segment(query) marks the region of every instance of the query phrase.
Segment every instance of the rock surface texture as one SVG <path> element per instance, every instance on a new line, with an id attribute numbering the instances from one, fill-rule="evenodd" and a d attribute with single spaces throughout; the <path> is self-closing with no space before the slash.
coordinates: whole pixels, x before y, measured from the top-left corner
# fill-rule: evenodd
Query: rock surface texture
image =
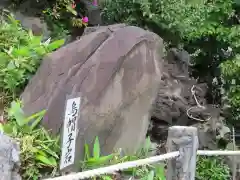
<path id="1" fill-rule="evenodd" d="M 159 86 L 158 94 L 154 103 L 151 114 L 152 124 L 149 133 L 157 142 L 165 141 L 167 137 L 168 126 L 179 125 L 183 126 L 190 125 L 198 128 L 199 144 L 199 149 L 217 149 L 216 139 L 221 138 L 225 139 L 226 135 L 228 135 L 230 131 L 224 122 L 224 118 L 221 115 L 221 109 L 211 104 L 208 104 L 206 96 L 207 88 L 207 84 L 203 83 L 199 83 L 196 79 L 190 77 L 191 67 L 189 60 L 191 56 L 187 56 L 186 52 L 174 48 L 170 49 L 162 62 L 162 74 L 163 72 L 162 80 Z"/>
<path id="2" fill-rule="evenodd" d="M 0 180 L 21 180 L 21 178 L 18 173 L 18 169 L 20 166 L 20 149 L 19 145 L 6 135 L 0 134 Z"/>
<path id="3" fill-rule="evenodd" d="M 151 107 L 156 97 L 160 81 L 162 75 L 161 64 L 163 53 L 163 43 L 161 38 L 155 34 L 136 27 L 120 24 L 104 27 L 100 27 L 94 31 L 86 33 L 81 39 L 65 46 L 54 52 L 44 59 L 42 64 L 36 74 L 29 83 L 22 95 L 25 113 L 31 114 L 46 108 L 47 112 L 43 121 L 43 125 L 49 129 L 55 134 L 59 133 L 63 124 L 65 103 L 67 96 L 81 96 L 82 100 L 80 110 L 80 115 L 78 119 L 78 135 L 76 148 L 79 152 L 83 152 L 83 146 L 85 142 L 91 144 L 97 135 L 98 136 L 103 154 L 111 152 L 115 149 L 122 148 L 130 152 L 134 151 L 144 142 L 149 124 L 150 114 Z"/>

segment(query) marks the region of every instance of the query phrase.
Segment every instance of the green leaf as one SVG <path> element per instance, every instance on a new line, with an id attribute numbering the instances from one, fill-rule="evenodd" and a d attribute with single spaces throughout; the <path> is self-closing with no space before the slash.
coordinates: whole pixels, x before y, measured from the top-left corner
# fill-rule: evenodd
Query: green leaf
<path id="1" fill-rule="evenodd" d="M 97 158 L 89 158 L 87 162 L 86 160 L 86 164 L 90 166 L 92 166 L 103 165 L 107 163 L 111 160 L 112 160 L 114 156 L 115 155 L 111 154 L 110 155 Z"/>
<path id="2" fill-rule="evenodd" d="M 39 112 L 32 115 L 25 119 L 25 124 L 31 123 L 29 122 L 32 121 L 34 119 L 35 119 L 30 127 L 31 127 L 31 130 L 33 130 L 40 122 L 44 116 L 46 112 L 46 110 L 43 110 Z"/>
<path id="3" fill-rule="evenodd" d="M 26 122 L 31 120 L 35 118 L 36 118 L 32 124 L 31 127 L 32 130 L 40 123 L 46 112 L 46 110 L 43 110 L 27 118 Z"/>
<path id="4" fill-rule="evenodd" d="M 8 18 L 11 24 L 12 25 L 16 27 L 20 26 L 19 25 L 19 21 L 15 19 L 13 15 L 7 15 Z"/>
<path id="5" fill-rule="evenodd" d="M 4 133 L 9 134 L 7 135 L 11 135 L 13 132 L 12 124 L 9 123 L 8 125 L 8 123 L 3 125 Z"/>
<path id="6" fill-rule="evenodd" d="M 148 136 L 145 142 L 144 147 L 144 155 L 146 155 L 149 151 L 151 147 L 151 141 L 149 136 Z"/>
<path id="7" fill-rule="evenodd" d="M 50 160 L 52 165 L 55 167 L 57 166 L 57 162 L 55 158 L 54 157 L 50 157 L 49 160 Z"/>
<path id="8" fill-rule="evenodd" d="M 37 47 L 41 44 L 42 36 L 32 36 L 30 43 L 31 43 L 31 46 L 36 46 Z"/>
<path id="9" fill-rule="evenodd" d="M 147 177 L 147 180 L 153 180 L 154 178 L 154 171 L 152 171 L 154 170 L 150 171 Z"/>
<path id="10" fill-rule="evenodd" d="M 84 150 L 85 156 L 84 154 L 85 157 L 84 158 L 86 162 L 90 157 L 90 153 L 88 144 L 85 144 L 84 146 Z"/>
<path id="11" fill-rule="evenodd" d="M 236 5 L 240 6 L 240 0 L 235 0 L 233 1 Z"/>
<path id="12" fill-rule="evenodd" d="M 239 58 L 235 60 L 236 65 L 239 67 L 240 67 L 240 58 Z"/>
<path id="13" fill-rule="evenodd" d="M 112 178 L 110 176 L 104 175 L 102 177 L 103 180 L 112 180 Z"/>
<path id="14" fill-rule="evenodd" d="M 18 49 L 15 48 L 12 53 L 15 57 L 16 56 L 29 57 L 31 54 L 31 52 L 29 48 L 25 46 L 26 47 L 22 47 Z"/>
<path id="15" fill-rule="evenodd" d="M 66 9 L 74 15 L 77 16 L 77 11 L 75 11 L 69 4 L 68 6 L 67 4 Z"/>
<path id="16" fill-rule="evenodd" d="M 37 160 L 43 163 L 44 165 L 49 166 L 55 166 L 56 165 L 54 161 L 53 162 L 52 158 L 50 158 L 40 155 L 36 155 L 35 159 L 36 157 L 36 161 Z"/>
<path id="17" fill-rule="evenodd" d="M 100 156 L 100 145 L 98 137 L 97 136 L 94 143 L 93 152 L 93 157 L 95 158 L 99 158 Z"/>
<path id="18" fill-rule="evenodd" d="M 50 136 L 48 130 L 47 132 L 45 128 L 42 128 L 42 131 L 47 139 L 47 140 L 51 141 L 52 139 Z"/>
<path id="19" fill-rule="evenodd" d="M 9 111 L 8 110 L 9 116 L 10 116 L 14 117 L 18 125 L 21 126 L 25 125 L 25 116 L 23 110 L 22 110 L 20 101 L 13 101 L 11 104 Z"/>
<path id="20" fill-rule="evenodd" d="M 17 136 L 19 131 L 18 126 L 13 126 L 12 129 L 12 134 L 14 137 Z"/>
<path id="21" fill-rule="evenodd" d="M 30 133 L 32 131 L 30 127 L 28 125 L 24 125 L 21 127 L 21 131 L 24 133 Z"/>
<path id="22" fill-rule="evenodd" d="M 4 130 L 4 127 L 2 123 L 0 123 L 0 134 L 2 132 L 3 134 Z"/>
<path id="23" fill-rule="evenodd" d="M 56 158 L 59 158 L 57 154 L 46 146 L 47 145 L 41 144 L 39 145 L 43 148 L 41 149 L 45 151 L 45 153 L 47 153 L 52 156 Z"/>
<path id="24" fill-rule="evenodd" d="M 38 149 L 36 152 L 36 153 L 45 157 L 48 155 L 43 151 Z"/>
<path id="25" fill-rule="evenodd" d="M 50 52 L 57 49 L 63 45 L 65 41 L 64 39 L 60 39 L 62 40 L 57 40 L 49 44 L 47 47 Z"/>
<path id="26" fill-rule="evenodd" d="M 10 61 L 7 66 L 7 69 L 11 70 L 16 68 L 14 61 Z"/>
<path id="27" fill-rule="evenodd" d="M 34 49 L 35 51 L 39 56 L 44 56 L 42 55 L 46 54 L 46 50 L 44 46 L 39 46 L 41 47 L 37 47 Z"/>
<path id="28" fill-rule="evenodd" d="M 155 168 L 155 172 L 156 178 L 157 176 L 159 180 L 166 180 L 165 173 L 164 165 L 160 165 L 158 164 L 154 166 Z"/>
<path id="29" fill-rule="evenodd" d="M 32 73 L 35 72 L 36 68 L 30 64 L 24 63 L 25 64 L 21 64 L 22 68 L 23 68 Z"/>

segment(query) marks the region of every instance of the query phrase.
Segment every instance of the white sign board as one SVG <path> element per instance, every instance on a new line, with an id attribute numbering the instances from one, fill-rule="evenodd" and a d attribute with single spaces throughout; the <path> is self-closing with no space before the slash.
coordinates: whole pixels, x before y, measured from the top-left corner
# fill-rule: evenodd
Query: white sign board
<path id="1" fill-rule="evenodd" d="M 65 112 L 65 117 L 64 121 L 63 134 L 61 152 L 61 157 L 60 170 L 74 164 L 75 154 L 75 149 L 77 134 L 77 120 L 79 113 L 80 106 L 81 100 L 79 96 L 78 98 L 68 99 L 67 102 Z"/>

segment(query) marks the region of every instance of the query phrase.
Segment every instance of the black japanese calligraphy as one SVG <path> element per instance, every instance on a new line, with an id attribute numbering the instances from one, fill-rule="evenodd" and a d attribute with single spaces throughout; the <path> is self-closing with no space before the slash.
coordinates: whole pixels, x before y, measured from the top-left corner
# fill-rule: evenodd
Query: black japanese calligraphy
<path id="1" fill-rule="evenodd" d="M 63 141 L 62 148 L 61 164 L 60 169 L 68 166 L 74 163 L 75 153 L 75 143 L 77 135 L 76 131 L 77 125 L 77 121 L 80 103 L 80 98 L 76 98 L 74 99 L 69 99 L 66 106 L 65 118 L 64 125 Z"/>

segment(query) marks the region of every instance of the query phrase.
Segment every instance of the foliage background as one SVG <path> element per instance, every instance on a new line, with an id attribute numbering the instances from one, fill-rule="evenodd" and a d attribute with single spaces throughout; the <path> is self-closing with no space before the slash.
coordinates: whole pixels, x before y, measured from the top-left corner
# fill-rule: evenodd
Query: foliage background
<path id="1" fill-rule="evenodd" d="M 231 0 L 192 0 L 188 1 L 182 0 L 106 0 L 102 3 L 103 11 L 102 17 L 107 24 L 118 23 L 124 22 L 133 25 L 139 26 L 152 31 L 159 35 L 167 42 L 169 47 L 174 46 L 185 49 L 191 53 L 195 66 L 192 75 L 200 80 L 200 82 L 208 82 L 210 89 L 209 103 L 218 104 L 228 110 L 229 114 L 225 114 L 228 121 L 234 123 L 240 120 L 240 36 L 240 20 L 239 16 L 240 2 Z M 54 42 L 50 44 L 42 44 L 41 37 L 33 36 L 31 32 L 25 30 L 10 16 L 8 20 L 1 20 L 0 31 L 0 90 L 14 97 L 26 84 L 37 69 L 43 56 L 61 46 L 63 42 L 62 40 Z M 51 26 L 54 38 L 63 37 L 68 33 L 73 22 L 69 21 L 70 17 L 77 18 L 70 7 L 73 0 L 44 0 L 50 4 L 48 8 L 42 10 L 44 16 Z M 198 161 L 197 173 L 198 179 L 206 179 L 221 180 L 229 177 L 229 170 L 224 166 L 220 160 L 203 158 Z M 48 133 L 43 133 L 44 129 L 22 133 L 22 128 L 16 123 L 9 122 L 4 128 L 10 127 L 16 129 L 18 134 L 8 133 L 17 138 L 19 138 L 23 145 L 27 144 L 27 147 L 31 147 L 29 144 L 36 146 L 42 145 L 41 141 L 49 140 L 50 142 L 54 142 L 53 138 L 48 139 Z M 32 172 L 25 171 L 27 176 L 40 173 L 38 168 L 43 161 L 39 159 L 39 154 L 45 157 L 55 157 L 52 162 L 56 168 L 57 157 L 48 152 L 34 151 L 28 148 L 22 155 L 23 161 L 34 166 L 36 171 Z M 23 3 L 24 0 L 11 0 L 15 5 Z M 38 136 L 38 141 L 29 142 Z M 19 116 L 14 116 L 15 120 L 19 119 Z M 57 145 L 51 144 L 53 146 L 57 149 Z M 45 161 L 45 166 L 50 164 Z M 150 170 L 147 175 L 152 174 Z M 98 161 L 99 164 L 99 155 L 97 155 Z"/>
<path id="2" fill-rule="evenodd" d="M 138 0 L 140 1 L 130 0 L 126 1 L 122 0 L 108 1 L 104 2 L 103 18 L 108 23 L 124 22 L 128 24 L 139 26 L 152 31 L 161 36 L 169 45 L 185 49 L 192 55 L 195 65 L 192 75 L 201 82 L 208 82 L 210 90 L 209 103 L 224 105 L 224 109 L 229 110 L 228 122 L 240 119 L 240 90 L 239 86 L 240 78 L 239 74 L 240 70 L 240 33 L 239 2 L 231 0 L 194 0 L 188 1 L 180 0 Z"/>
<path id="3" fill-rule="evenodd" d="M 36 71 L 40 64 L 41 59 L 48 53 L 55 50 L 64 44 L 64 40 L 57 40 L 53 42 L 46 43 L 42 42 L 42 36 L 34 36 L 30 30 L 29 31 L 22 28 L 21 24 L 16 20 L 14 19 L 12 15 L 7 12 L 0 21 L 1 24 L 0 29 L 0 83 L 0 91 L 6 93 L 4 94 L 10 93 L 14 98 L 23 88 L 31 77 Z"/>

